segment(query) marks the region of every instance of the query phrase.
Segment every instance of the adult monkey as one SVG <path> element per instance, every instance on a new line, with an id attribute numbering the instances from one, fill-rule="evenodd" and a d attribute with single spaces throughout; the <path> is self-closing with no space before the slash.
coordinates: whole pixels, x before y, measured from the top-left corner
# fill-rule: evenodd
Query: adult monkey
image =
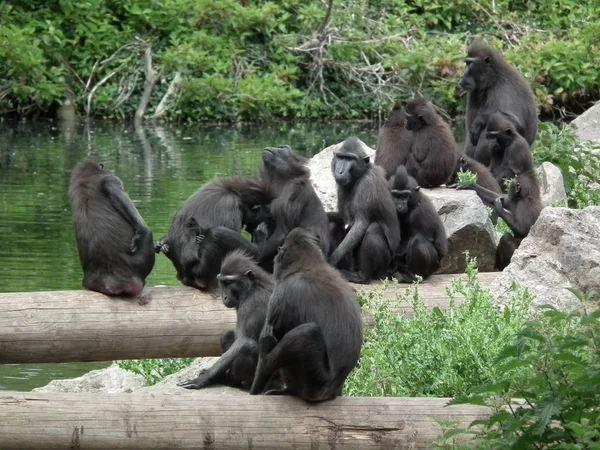
<path id="1" fill-rule="evenodd" d="M 261 248 L 259 263 L 262 267 L 269 267 L 277 253 L 277 249 L 282 243 L 287 235 L 293 228 L 298 227 L 311 231 L 319 240 L 319 244 L 325 256 L 330 253 L 330 243 L 329 222 L 323 206 L 310 181 L 310 171 L 306 166 L 307 160 L 295 154 L 289 146 L 281 145 L 277 147 L 264 148 L 262 156 L 262 164 L 260 170 L 262 179 L 270 185 L 277 196 L 271 203 L 270 212 L 274 222 L 275 228 Z"/>
<path id="2" fill-rule="evenodd" d="M 508 64 L 502 55 L 481 42 L 475 42 L 469 47 L 466 59 L 466 67 L 460 80 L 459 84 L 468 94 L 466 114 L 466 136 L 465 153 L 488 167 L 490 160 L 490 152 L 489 143 L 484 133 L 490 115 L 497 112 L 503 112 L 510 117 L 519 133 L 532 145 L 535 139 L 537 131 L 537 110 L 532 90 L 527 82 L 515 68 Z"/>
<path id="3" fill-rule="evenodd" d="M 209 368 L 202 371 L 198 377 L 179 384 L 179 386 L 189 389 L 200 389 L 215 384 L 221 384 L 249 389 L 252 385 L 258 360 L 258 340 L 265 321 L 269 299 L 274 287 L 274 283 L 270 275 L 259 267 L 247 254 L 239 250 L 231 253 L 224 258 L 218 278 L 222 300 L 226 307 L 235 309 L 237 317 L 235 330 L 230 330 L 224 333 L 221 339 L 223 354 L 215 364 Z"/>
<path id="4" fill-rule="evenodd" d="M 406 167 L 408 174 L 414 178 L 420 186 L 427 188 L 433 188 L 448 182 L 453 174 L 458 154 L 454 137 L 450 128 L 437 113 L 431 102 L 424 98 L 416 98 L 407 103 L 406 114 L 406 126 L 413 136 L 413 142 L 407 160 Z"/>
<path id="5" fill-rule="evenodd" d="M 396 252 L 392 266 L 391 275 L 399 281 L 410 283 L 414 282 L 417 274 L 425 279 L 440 268 L 440 262 L 447 252 L 448 243 L 444 226 L 431 200 L 422 192 L 414 179 L 409 176 L 404 166 L 399 166 L 396 172 L 391 193 L 395 204 L 401 231 L 401 242 Z"/>
<path id="6" fill-rule="evenodd" d="M 393 177 L 398 166 L 405 165 L 411 148 L 413 138 L 412 133 L 406 129 L 406 117 L 405 113 L 402 109 L 400 102 L 396 102 L 393 109 L 386 118 L 385 122 L 379 132 L 376 153 L 374 163 L 380 166 L 384 169 L 386 179 Z"/>
<path id="7" fill-rule="evenodd" d="M 152 270 L 155 262 L 154 245 L 152 241 L 152 233 L 123 189 L 122 182 L 100 163 L 85 159 L 73 171 L 69 192 L 79 258 L 84 273 L 83 286 L 87 289 L 115 296 L 136 296 L 142 292 L 146 278 Z"/>
<path id="8" fill-rule="evenodd" d="M 368 284 L 373 277 L 385 277 L 390 263 L 400 241 L 400 230 L 395 208 L 382 168 L 371 163 L 359 140 L 353 137 L 345 140 L 338 151 L 333 156 L 331 168 L 338 187 L 338 210 L 348 227 L 348 231 L 340 244 L 331 255 L 328 260 L 332 265 L 337 267 L 347 255 L 353 258 L 358 268 L 357 272 L 341 270 L 347 280 L 355 283 Z"/>
<path id="9" fill-rule="evenodd" d="M 189 281 L 191 287 L 203 287 L 193 284 L 193 277 L 188 276 L 191 267 L 198 263 L 199 259 L 197 247 L 195 241 L 199 234 L 197 228 L 208 228 L 222 226 L 240 233 L 246 221 L 255 219 L 251 214 L 255 206 L 267 205 L 273 200 L 273 195 L 268 185 L 259 180 L 243 178 L 211 180 L 188 198 L 181 206 L 174 216 L 168 234 L 156 243 L 156 252 L 165 254 L 172 262 L 177 272 L 177 278 L 185 284 L 184 280 Z M 217 267 L 214 275 L 219 272 Z"/>
<path id="10" fill-rule="evenodd" d="M 329 400 L 341 395 L 345 379 L 357 363 L 362 343 L 362 322 L 359 304 L 352 288 L 335 269 L 328 265 L 315 237 L 306 230 L 296 228 L 288 234 L 275 259 L 274 271 L 276 286 L 269 301 L 266 321 L 259 340 L 260 357 L 250 394 L 280 395 L 285 394 L 296 395 L 307 401 L 315 402 Z M 286 388 L 265 391 L 267 382 L 279 372 Z"/>

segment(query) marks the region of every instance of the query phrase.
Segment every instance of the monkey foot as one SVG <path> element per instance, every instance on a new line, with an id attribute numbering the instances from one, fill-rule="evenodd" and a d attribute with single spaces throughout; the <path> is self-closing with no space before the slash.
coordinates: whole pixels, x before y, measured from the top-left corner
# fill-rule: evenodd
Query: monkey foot
<path id="1" fill-rule="evenodd" d="M 284 388 L 280 389 L 271 389 L 265 392 L 264 391 L 264 395 L 293 395 L 293 393 L 287 388 Z"/>

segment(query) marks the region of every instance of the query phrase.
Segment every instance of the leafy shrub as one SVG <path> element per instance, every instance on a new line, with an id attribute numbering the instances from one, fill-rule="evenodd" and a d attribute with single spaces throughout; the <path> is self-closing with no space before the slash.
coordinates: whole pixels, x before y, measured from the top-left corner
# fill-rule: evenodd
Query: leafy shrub
<path id="1" fill-rule="evenodd" d="M 524 329 L 519 332 L 516 341 L 501 353 L 497 360 L 501 377 L 494 382 L 485 384 L 473 391 L 478 394 L 466 399 L 456 399 L 450 403 L 467 403 L 490 406 L 494 412 L 489 419 L 479 420 L 471 424 L 482 426 L 479 430 L 461 431 L 471 433 L 477 438 L 468 448 L 487 449 L 559 449 L 563 450 L 600 449 L 600 310 L 596 304 L 592 305 L 589 301 L 597 296 L 595 292 L 583 293 L 572 291 L 581 301 L 584 307 L 582 312 L 560 311 L 550 306 L 543 307 L 541 316 L 530 321 Z M 447 432 L 441 440 L 448 444 L 460 429 Z M 449 445 L 445 448 L 457 448 Z"/>
<path id="2" fill-rule="evenodd" d="M 154 385 L 163 379 L 167 376 L 177 372 L 191 365 L 195 358 L 166 358 L 164 359 L 130 360 L 117 361 L 120 368 L 144 376 L 146 380 L 146 385 Z"/>
<path id="3" fill-rule="evenodd" d="M 474 260 L 470 260 L 466 271 L 468 276 L 467 282 L 456 279 L 447 290 L 450 300 L 449 308 L 444 312 L 438 308 L 428 311 L 415 286 L 411 293 L 398 299 L 398 303 L 381 302 L 381 293 L 372 293 L 363 300 L 368 311 L 373 312 L 375 327 L 365 331 L 365 339 L 359 364 L 346 381 L 345 394 L 355 396 L 436 396 L 441 397 L 467 394 L 474 386 L 498 381 L 503 375 L 494 362 L 507 345 L 511 344 L 527 320 L 531 298 L 526 291 L 515 292 L 507 306 L 502 309 L 495 308 L 491 294 L 479 284 Z M 416 315 L 411 319 L 394 311 L 394 305 L 409 301 Z M 455 300 L 460 295 L 466 299 L 460 304 Z"/>

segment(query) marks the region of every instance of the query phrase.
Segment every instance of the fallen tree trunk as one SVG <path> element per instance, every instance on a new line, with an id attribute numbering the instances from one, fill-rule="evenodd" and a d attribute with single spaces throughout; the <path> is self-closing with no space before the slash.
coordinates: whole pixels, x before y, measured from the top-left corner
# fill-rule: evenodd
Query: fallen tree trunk
<path id="1" fill-rule="evenodd" d="M 143 298 L 137 299 L 112 298 L 92 291 L 74 291 L 11 293 L 0 293 L 0 364 L 87 361 L 107 361 L 129 359 L 220 356 L 220 338 L 222 333 L 235 327 L 235 311 L 224 306 L 217 294 L 204 293 L 188 287 L 157 287 L 144 290 Z M 454 276 L 439 275 L 433 277 L 420 287 L 420 293 L 429 308 L 436 306 L 445 309 L 449 302 L 444 290 Z M 392 300 L 404 287 L 390 287 L 384 291 L 383 300 Z M 480 274 L 481 284 L 489 284 L 498 274 Z M 370 291 L 381 289 L 381 283 L 367 286 L 354 286 L 360 290 Z M 397 307 L 398 311 L 411 315 L 411 305 L 404 304 Z M 372 322 L 371 315 L 365 313 L 364 320 L 368 327 Z"/>
<path id="2" fill-rule="evenodd" d="M 431 417 L 457 421 L 459 426 L 467 426 L 471 421 L 489 416 L 488 408 L 473 406 L 444 406 L 449 399 L 421 398 L 342 398 L 318 404 L 309 404 L 292 397 L 242 395 L 233 397 L 208 395 L 182 390 L 182 394 L 130 394 L 0 393 L 0 441 L 4 450 L 23 449 L 168 449 L 174 448 L 226 450 L 247 449 L 311 449 L 426 449 L 441 434 L 441 430 Z"/>

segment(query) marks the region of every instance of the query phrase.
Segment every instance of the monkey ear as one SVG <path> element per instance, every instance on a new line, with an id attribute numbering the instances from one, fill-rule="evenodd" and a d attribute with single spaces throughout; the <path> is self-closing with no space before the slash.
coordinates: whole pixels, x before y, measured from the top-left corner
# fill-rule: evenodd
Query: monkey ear
<path id="1" fill-rule="evenodd" d="M 512 132 L 511 128 L 506 128 L 505 131 L 506 134 L 511 135 L 512 133 Z"/>
<path id="2" fill-rule="evenodd" d="M 363 161 L 366 163 L 364 164 L 369 164 L 370 162 L 370 158 L 371 157 L 367 156 L 363 158 Z"/>
<path id="3" fill-rule="evenodd" d="M 252 281 L 254 281 L 256 277 L 255 276 L 254 272 L 251 270 L 247 270 L 244 275 L 249 279 Z"/>
<path id="4" fill-rule="evenodd" d="M 198 223 L 194 217 L 190 217 L 187 222 L 186 226 L 190 229 L 198 230 L 200 228 Z"/>
<path id="5" fill-rule="evenodd" d="M 521 191 L 521 187 L 520 183 L 516 183 L 515 187 L 515 191 L 516 193 L 520 193 Z"/>
<path id="6" fill-rule="evenodd" d="M 97 164 L 99 165 L 100 169 L 104 169 L 104 164 L 102 163 Z"/>
<path id="7" fill-rule="evenodd" d="M 491 60 L 490 56 L 486 56 L 484 59 L 485 62 L 489 64 L 490 62 L 491 64 Z"/>
<path id="8" fill-rule="evenodd" d="M 421 191 L 420 190 L 421 187 L 418 185 L 417 185 L 414 190 L 415 190 L 415 192 Z"/>

